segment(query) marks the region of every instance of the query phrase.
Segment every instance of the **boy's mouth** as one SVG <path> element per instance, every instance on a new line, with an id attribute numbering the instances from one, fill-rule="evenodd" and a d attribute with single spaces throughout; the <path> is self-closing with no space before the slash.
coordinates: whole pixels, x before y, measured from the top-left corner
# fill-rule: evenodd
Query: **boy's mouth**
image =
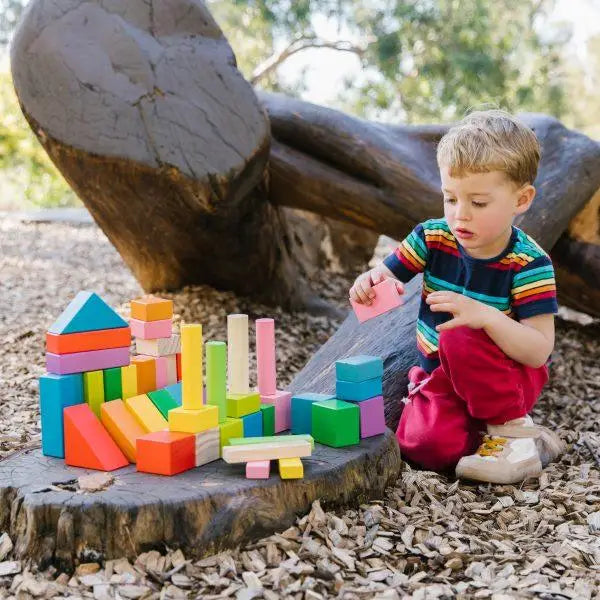
<path id="1" fill-rule="evenodd" d="M 467 239 L 472 238 L 474 234 L 468 230 L 463 228 L 456 228 L 455 230 L 455 234 L 458 238 L 463 239 Z"/>

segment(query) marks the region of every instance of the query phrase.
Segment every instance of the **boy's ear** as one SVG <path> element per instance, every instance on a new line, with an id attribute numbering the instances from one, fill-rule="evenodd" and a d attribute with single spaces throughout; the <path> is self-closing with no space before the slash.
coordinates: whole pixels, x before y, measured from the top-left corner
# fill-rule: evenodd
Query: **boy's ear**
<path id="1" fill-rule="evenodd" d="M 536 190 L 534 186 L 529 183 L 518 190 L 518 197 L 517 201 L 516 214 L 521 214 L 527 211 L 531 205 L 536 194 Z"/>

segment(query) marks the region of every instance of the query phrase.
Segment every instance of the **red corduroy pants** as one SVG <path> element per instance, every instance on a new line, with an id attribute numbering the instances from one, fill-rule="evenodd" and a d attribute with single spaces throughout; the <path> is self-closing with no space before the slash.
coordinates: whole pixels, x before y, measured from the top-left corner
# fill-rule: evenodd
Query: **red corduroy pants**
<path id="1" fill-rule="evenodd" d="M 411 367 L 408 378 L 415 386 L 410 392 L 402 412 L 396 434 L 403 456 L 425 469 L 439 471 L 453 468 L 461 457 L 473 453 L 481 442 L 481 432 L 485 432 L 487 424 L 501 424 L 507 421 L 525 416 L 532 409 L 548 379 L 548 367 L 531 368 L 509 358 L 484 331 L 465 327 L 459 327 L 441 333 L 439 339 L 440 365 L 429 374 L 420 367 Z"/>

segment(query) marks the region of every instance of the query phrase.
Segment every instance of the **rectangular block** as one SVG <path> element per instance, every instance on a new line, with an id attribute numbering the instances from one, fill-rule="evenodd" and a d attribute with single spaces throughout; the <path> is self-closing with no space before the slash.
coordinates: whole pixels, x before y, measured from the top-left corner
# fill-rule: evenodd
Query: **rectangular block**
<path id="1" fill-rule="evenodd" d="M 251 479 L 268 479 L 270 474 L 270 463 L 269 459 L 264 461 L 251 461 L 246 464 L 246 478 Z"/>
<path id="2" fill-rule="evenodd" d="M 370 306 L 358 303 L 352 300 L 350 302 L 358 320 L 361 323 L 385 313 L 402 305 L 402 298 L 397 290 L 395 280 L 391 279 L 387 279 L 375 285 L 372 289 L 375 293 L 375 297 Z"/>
<path id="3" fill-rule="evenodd" d="M 291 423 L 291 398 L 292 396 L 290 392 L 278 390 L 275 395 L 261 395 L 261 402 L 264 404 L 272 404 L 275 408 L 275 416 L 274 433 L 278 433 L 290 429 Z"/>
<path id="4" fill-rule="evenodd" d="M 174 431 L 192 433 L 199 433 L 218 426 L 218 408 L 213 406 L 205 405 L 198 409 L 186 409 L 182 406 L 169 411 L 169 430 Z"/>
<path id="5" fill-rule="evenodd" d="M 55 334 L 48 332 L 46 334 L 46 351 L 55 354 L 64 354 L 106 349 L 121 347 L 128 347 L 131 343 L 131 331 L 129 327 L 120 327 L 118 328 L 67 334 Z"/>
<path id="6" fill-rule="evenodd" d="M 356 382 L 351 382 L 339 380 L 336 380 L 336 398 L 340 400 L 362 401 L 382 394 L 382 377 L 377 377 L 366 381 Z"/>
<path id="7" fill-rule="evenodd" d="M 383 376 L 383 362 L 382 357 L 365 355 L 358 355 L 339 360 L 335 362 L 336 372 L 336 379 L 351 382 L 359 382 Z"/>
<path id="8" fill-rule="evenodd" d="M 283 443 L 279 442 L 273 443 L 253 444 L 249 444 L 234 446 L 224 446 L 222 450 L 222 456 L 225 462 L 233 464 L 261 460 L 273 460 L 283 458 L 290 458 L 307 456 L 311 456 L 311 447 L 309 442 L 303 440 L 291 443 Z"/>
<path id="9" fill-rule="evenodd" d="M 227 339 L 228 359 L 227 363 L 228 373 L 228 393 L 238 395 L 245 395 L 249 393 L 249 366 L 248 315 L 244 314 L 231 314 L 227 316 Z"/>
<path id="10" fill-rule="evenodd" d="M 360 413 L 360 439 L 385 433 L 386 427 L 384 409 L 384 403 L 383 396 L 380 395 L 357 403 Z"/>
<path id="11" fill-rule="evenodd" d="M 261 404 L 260 409 L 262 415 L 262 419 L 263 435 L 268 436 L 274 436 L 275 430 L 275 406 L 272 404 Z"/>
<path id="12" fill-rule="evenodd" d="M 173 315 L 173 304 L 172 300 L 164 299 L 151 295 L 147 295 L 131 301 L 130 305 L 132 318 L 144 321 L 155 321 L 159 320 L 172 319 Z"/>
<path id="13" fill-rule="evenodd" d="M 226 420 L 219 424 L 220 436 L 220 445 L 221 455 L 223 447 L 228 445 L 230 439 L 243 437 L 243 424 L 241 419 L 231 418 L 226 418 Z"/>
<path id="14" fill-rule="evenodd" d="M 149 432 L 153 432 L 169 428 L 167 420 L 163 417 L 158 409 L 154 405 L 150 399 L 145 393 L 134 397 L 129 398 L 124 401 L 127 408 L 141 425 Z"/>
<path id="15" fill-rule="evenodd" d="M 122 367 L 116 367 L 114 368 L 103 370 L 104 386 L 104 398 L 105 402 L 117 399 L 122 399 L 123 396 L 122 391 L 122 372 L 121 374 Z"/>
<path id="16" fill-rule="evenodd" d="M 153 321 L 145 321 L 132 318 L 130 321 L 131 334 L 136 338 L 136 345 L 138 341 L 150 340 L 164 338 L 170 338 L 172 335 L 172 319 L 159 320 Z M 145 354 L 150 354 L 146 352 L 142 352 Z"/>
<path id="17" fill-rule="evenodd" d="M 227 391 L 226 379 L 227 375 L 227 368 L 226 364 L 227 356 L 227 352 L 226 343 L 219 341 L 211 341 L 206 344 L 206 403 L 212 405 L 217 406 L 219 410 L 219 422 L 223 422 L 227 416 L 227 407 L 226 403 Z"/>
<path id="18" fill-rule="evenodd" d="M 266 436 L 248 438 L 244 437 L 232 438 L 229 440 L 228 445 L 243 445 L 250 444 L 273 443 L 295 443 L 299 441 L 306 441 L 310 443 L 312 449 L 314 449 L 314 440 L 312 436 L 308 434 L 304 434 L 300 435 L 288 435 Z"/>
<path id="19" fill-rule="evenodd" d="M 237 418 L 256 412 L 260 410 L 261 399 L 259 393 L 252 392 L 247 394 L 228 394 L 226 400 L 226 413 L 228 417 Z"/>
<path id="20" fill-rule="evenodd" d="M 155 358 L 143 355 L 139 355 L 131 357 L 131 362 L 136 365 L 137 385 L 137 390 L 138 394 L 144 394 L 150 391 L 156 390 L 156 369 Z"/>
<path id="21" fill-rule="evenodd" d="M 158 390 L 163 388 L 168 385 L 167 380 L 167 362 L 165 357 L 155 357 L 156 377 L 156 389 Z"/>
<path id="22" fill-rule="evenodd" d="M 332 395 L 319 393 L 306 392 L 297 394 L 291 397 L 291 428 L 292 434 L 310 434 L 312 431 L 312 403 L 336 398 Z"/>
<path id="23" fill-rule="evenodd" d="M 255 320 L 256 342 L 257 382 L 258 391 L 262 395 L 273 395 L 277 393 L 276 382 L 276 358 L 275 343 L 274 320 L 270 318 L 264 318 Z"/>
<path id="24" fill-rule="evenodd" d="M 100 417 L 100 409 L 101 405 L 104 401 L 104 382 L 103 371 L 91 371 L 83 373 L 84 399 L 98 418 Z"/>
<path id="25" fill-rule="evenodd" d="M 241 417 L 243 424 L 244 432 L 243 436 L 247 438 L 252 437 L 258 437 L 262 436 L 263 432 L 262 425 L 262 412 L 259 410 L 258 412 L 252 413 Z"/>
<path id="26" fill-rule="evenodd" d="M 312 434 L 316 442 L 333 447 L 340 447 L 359 444 L 359 424 L 360 418 L 358 405 L 336 399 L 312 403 Z"/>
<path id="27" fill-rule="evenodd" d="M 177 353 L 176 356 L 177 379 L 178 383 L 182 378 L 181 371 L 181 353 Z"/>
<path id="28" fill-rule="evenodd" d="M 127 408 L 123 400 L 117 399 L 102 404 L 101 409 L 101 421 L 104 426 L 112 438 L 130 462 L 136 463 L 136 440 L 148 432 L 136 419 Z"/>
<path id="29" fill-rule="evenodd" d="M 220 458 L 220 430 L 218 426 L 196 434 L 195 433 L 196 449 L 196 467 L 209 463 Z"/>
<path id="30" fill-rule="evenodd" d="M 172 385 L 167 386 L 164 388 L 172 397 L 178 405 L 178 406 L 182 406 L 182 402 L 181 381 Z"/>
<path id="31" fill-rule="evenodd" d="M 176 384 L 178 380 L 177 375 L 177 369 L 176 354 L 164 357 L 166 361 L 167 367 L 167 386 Z"/>
<path id="32" fill-rule="evenodd" d="M 304 473 L 302 461 L 297 457 L 292 458 L 282 458 L 278 460 L 279 471 L 281 479 L 298 479 L 303 478 Z"/>
<path id="33" fill-rule="evenodd" d="M 46 374 L 41 376 L 39 380 L 42 445 L 42 453 L 47 456 L 64 458 L 64 431 L 63 408 L 84 403 L 82 373 L 64 375 Z"/>
<path id="34" fill-rule="evenodd" d="M 186 471 L 195 467 L 195 436 L 188 434 L 169 431 L 157 431 L 138 438 L 136 443 L 137 451 L 137 471 L 170 476 Z"/>
<path id="35" fill-rule="evenodd" d="M 82 373 L 88 371 L 102 370 L 114 367 L 129 365 L 130 361 L 129 347 L 127 347 L 63 354 L 46 353 L 46 367 L 49 373 L 61 374 Z"/>
<path id="36" fill-rule="evenodd" d="M 187 410 L 194 409 L 201 409 L 203 404 L 203 347 L 202 326 L 199 324 L 186 324 L 181 326 L 181 338 L 182 350 L 181 354 L 182 388 L 182 407 Z"/>
<path id="37" fill-rule="evenodd" d="M 180 407 L 179 405 L 166 388 L 159 390 L 155 390 L 147 393 L 147 395 L 163 417 L 163 418 L 168 420 L 168 414 L 170 410 Z"/>
<path id="38" fill-rule="evenodd" d="M 121 368 L 121 375 L 122 397 L 123 400 L 138 395 L 137 384 L 137 369 L 135 363 Z"/>
<path id="39" fill-rule="evenodd" d="M 137 353 L 157 357 L 173 355 L 181 351 L 181 343 L 179 334 L 173 334 L 169 337 L 150 339 L 136 339 L 136 347 Z"/>

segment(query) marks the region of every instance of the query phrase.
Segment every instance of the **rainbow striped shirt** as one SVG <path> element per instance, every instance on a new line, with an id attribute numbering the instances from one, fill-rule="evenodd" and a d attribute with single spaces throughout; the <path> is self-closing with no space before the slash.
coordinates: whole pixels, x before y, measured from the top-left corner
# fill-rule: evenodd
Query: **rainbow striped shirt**
<path id="1" fill-rule="evenodd" d="M 497 308 L 512 318 L 520 320 L 542 314 L 557 313 L 556 285 L 552 263 L 548 255 L 533 239 L 518 228 L 513 226 L 510 242 L 501 255 L 488 259 L 477 259 L 469 256 L 451 232 L 445 219 L 432 219 L 418 225 L 400 244 L 394 252 L 384 259 L 384 263 L 400 281 L 407 282 L 418 273 L 423 272 L 422 298 L 417 323 L 417 345 L 420 352 L 421 366 L 429 372 L 439 365 L 438 350 L 438 333 L 434 327 L 453 318 L 449 313 L 433 313 L 424 299 L 433 291 L 444 290 L 460 293 Z"/>

